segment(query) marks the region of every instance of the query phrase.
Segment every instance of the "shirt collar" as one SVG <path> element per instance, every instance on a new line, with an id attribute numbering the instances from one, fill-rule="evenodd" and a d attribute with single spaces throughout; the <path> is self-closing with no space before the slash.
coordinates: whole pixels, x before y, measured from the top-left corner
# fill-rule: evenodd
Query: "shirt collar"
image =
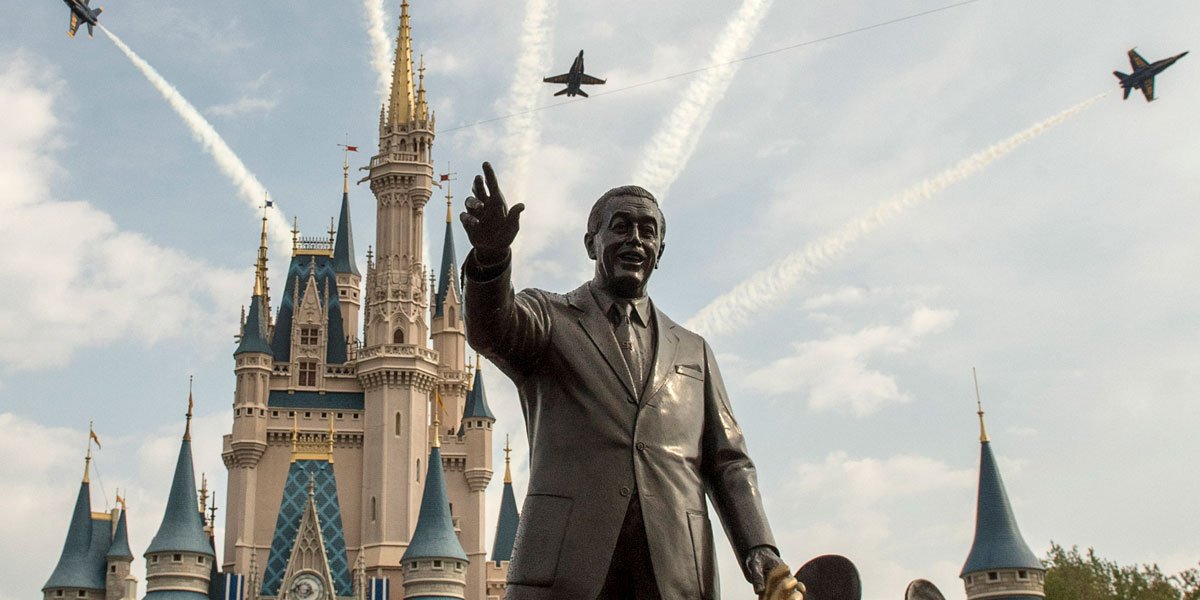
<path id="1" fill-rule="evenodd" d="M 650 300 L 648 295 L 632 299 L 618 299 L 593 282 L 589 282 L 589 287 L 594 298 L 604 315 L 610 315 L 614 304 L 619 301 L 630 303 L 632 308 L 631 321 L 647 328 L 650 322 Z"/>

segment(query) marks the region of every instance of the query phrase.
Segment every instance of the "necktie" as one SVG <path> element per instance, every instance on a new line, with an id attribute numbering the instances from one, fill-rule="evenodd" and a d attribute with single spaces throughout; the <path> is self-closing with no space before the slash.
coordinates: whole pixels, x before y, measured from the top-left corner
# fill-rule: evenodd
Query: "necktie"
<path id="1" fill-rule="evenodd" d="M 644 381 L 644 368 L 642 359 L 643 355 L 640 341 L 631 319 L 632 305 L 627 302 L 618 302 L 614 303 L 617 312 L 618 322 L 615 333 L 617 341 L 631 376 L 635 389 L 639 391 Z"/>

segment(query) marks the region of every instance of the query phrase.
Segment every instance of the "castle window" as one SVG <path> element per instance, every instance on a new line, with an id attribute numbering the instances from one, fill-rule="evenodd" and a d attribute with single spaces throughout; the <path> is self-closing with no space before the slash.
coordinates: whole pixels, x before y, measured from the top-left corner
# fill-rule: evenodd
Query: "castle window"
<path id="1" fill-rule="evenodd" d="M 1017 579 L 1022 580 L 1026 580 L 1030 577 L 1028 577 L 1028 572 L 1024 570 L 1019 570 L 1017 574 Z"/>
<path id="2" fill-rule="evenodd" d="M 80 597 L 86 597 L 86 591 L 84 590 L 78 590 L 77 592 L 77 596 Z"/>
<path id="3" fill-rule="evenodd" d="M 991 581 L 995 581 L 999 580 L 999 574 L 996 572 L 988 572 L 988 580 Z"/>
<path id="4" fill-rule="evenodd" d="M 317 378 L 317 363 L 312 361 L 300 361 L 298 375 L 299 379 L 298 384 L 301 386 L 315 386 Z"/>
<path id="5" fill-rule="evenodd" d="M 160 558 L 156 555 L 155 555 L 151 557 L 151 563 L 153 564 L 157 564 L 158 562 L 158 558 Z"/>
<path id="6" fill-rule="evenodd" d="M 395 412 L 395 435 L 400 437 L 402 430 L 402 418 L 400 412 Z"/>
<path id="7" fill-rule="evenodd" d="M 300 345 L 316 345 L 318 342 L 318 328 L 314 327 L 300 327 Z"/>
<path id="8" fill-rule="evenodd" d="M 370 517 L 372 521 L 375 521 L 377 517 L 376 506 L 376 497 L 371 497 L 370 506 Z"/>
<path id="9" fill-rule="evenodd" d="M 116 573 L 116 565 L 114 564 L 115 565 L 110 565 L 109 573 Z"/>
<path id="10" fill-rule="evenodd" d="M 359 415 L 358 413 L 354 413 L 353 415 L 353 419 L 355 420 L 359 419 Z"/>
<path id="11" fill-rule="evenodd" d="M 417 482 L 420 482 L 421 460 L 418 458 L 416 462 L 416 477 L 415 477 Z"/>
<path id="12" fill-rule="evenodd" d="M 441 560 L 434 560 L 433 563 L 433 569 L 438 570 L 444 569 L 443 565 L 443 561 Z"/>
<path id="13" fill-rule="evenodd" d="M 455 315 L 455 311 L 453 307 L 448 307 L 448 324 L 456 323 Z"/>
<path id="14" fill-rule="evenodd" d="M 57 597 L 61 597 L 64 595 L 63 590 L 56 590 L 55 592 L 55 596 Z"/>
<path id="15" fill-rule="evenodd" d="M 205 564 L 205 557 L 203 556 L 197 556 L 197 563 L 202 565 Z"/>
<path id="16" fill-rule="evenodd" d="M 272 417 L 274 418 L 278 418 L 279 416 L 279 411 L 272 411 Z"/>
<path id="17" fill-rule="evenodd" d="M 344 413 L 337 413 L 336 416 L 337 420 L 338 418 L 339 420 L 344 418 Z"/>
<path id="18" fill-rule="evenodd" d="M 328 418 L 328 414 L 324 412 L 322 412 L 321 415 L 321 419 L 326 419 Z"/>
<path id="19" fill-rule="evenodd" d="M 177 563 L 182 562 L 182 554 L 173 554 L 172 558 L 172 562 L 176 562 Z"/>
<path id="20" fill-rule="evenodd" d="M 456 572 L 457 571 L 461 572 L 463 569 L 463 564 L 460 562 L 456 561 L 454 564 L 454 568 Z"/>
<path id="21" fill-rule="evenodd" d="M 306 419 L 310 419 L 312 413 L 310 412 L 305 412 L 304 414 L 304 418 Z"/>
<path id="22" fill-rule="evenodd" d="M 405 343 L 404 338 L 404 333 L 402 329 L 398 329 L 394 331 L 393 338 L 393 344 L 401 344 Z"/>

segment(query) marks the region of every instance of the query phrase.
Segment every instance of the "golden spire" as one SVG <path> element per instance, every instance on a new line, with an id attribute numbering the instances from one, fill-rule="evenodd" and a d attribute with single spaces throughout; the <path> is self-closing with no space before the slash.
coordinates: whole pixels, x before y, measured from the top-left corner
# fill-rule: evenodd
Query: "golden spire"
<path id="1" fill-rule="evenodd" d="M 409 3 L 404 0 L 401 7 L 400 23 L 398 31 L 396 50 L 389 103 L 388 119 L 389 125 L 394 125 L 412 120 L 414 116 L 413 66 L 412 61 L 411 33 L 408 10 Z"/>
<path id="2" fill-rule="evenodd" d="M 434 434 L 431 446 L 433 448 L 440 448 L 440 410 L 435 409 L 433 419 L 433 428 Z M 435 393 L 439 406 L 443 403 L 440 397 L 440 393 L 435 389 Z"/>
<path id="3" fill-rule="evenodd" d="M 293 456 L 293 462 L 295 461 L 294 457 L 297 452 L 298 444 L 298 414 L 293 411 L 293 425 L 291 433 L 291 449 Z"/>
<path id="4" fill-rule="evenodd" d="M 424 120 L 428 120 L 428 109 L 426 101 L 424 83 L 424 76 L 425 68 L 423 54 L 420 57 L 418 73 L 419 73 L 418 80 L 419 79 L 417 95 L 417 118 Z"/>
<path id="5" fill-rule="evenodd" d="M 293 220 L 293 227 L 292 231 L 293 237 L 293 243 L 292 256 L 295 256 L 299 246 L 299 238 L 298 221 L 298 217 L 294 215 Z"/>
<path id="6" fill-rule="evenodd" d="M 333 463 L 335 437 L 334 422 L 334 417 L 331 411 L 329 415 L 328 451 L 329 458 L 329 462 Z"/>
<path id="7" fill-rule="evenodd" d="M 202 484 L 199 492 L 200 500 L 199 505 L 200 509 L 199 511 L 203 516 L 208 500 L 208 491 L 206 474 L 202 472 Z"/>
<path id="8" fill-rule="evenodd" d="M 348 151 L 344 152 L 343 177 L 343 193 L 344 195 L 348 194 Z"/>
<path id="9" fill-rule="evenodd" d="M 973 366 L 972 371 L 977 399 L 978 414 L 980 425 L 980 442 L 983 443 L 990 442 L 986 431 L 984 420 L 984 412 L 982 408 L 976 372 Z"/>
<path id="10" fill-rule="evenodd" d="M 263 205 L 262 224 L 260 242 L 256 264 L 256 271 L 254 291 L 254 296 L 261 296 L 265 298 L 267 291 L 267 250 L 267 212 L 269 201 Z"/>
<path id="11" fill-rule="evenodd" d="M 82 483 L 90 483 L 90 463 L 92 459 L 92 456 L 90 444 L 90 439 L 85 458 L 85 470 L 83 476 Z"/>
<path id="12" fill-rule="evenodd" d="M 505 470 L 504 483 L 508 484 L 512 484 L 512 478 L 510 465 L 511 459 L 510 457 L 511 449 L 509 441 L 509 435 L 506 433 L 506 441 L 504 449 L 505 457 Z"/>
<path id="13" fill-rule="evenodd" d="M 193 376 L 189 374 L 189 384 L 188 407 L 186 415 L 186 421 L 184 439 L 186 441 L 191 441 L 190 426 L 193 414 L 193 408 L 194 404 L 193 397 Z"/>
<path id="14" fill-rule="evenodd" d="M 335 235 L 336 231 L 333 217 L 330 217 L 330 228 L 328 232 L 330 237 L 329 238 L 330 247 L 332 248 L 335 243 Z"/>
<path id="15" fill-rule="evenodd" d="M 448 163 L 447 167 L 448 169 L 446 176 L 446 202 L 447 206 L 446 219 L 446 224 L 451 224 L 453 220 L 452 209 L 451 179 L 448 177 L 454 173 L 450 173 L 450 167 Z"/>

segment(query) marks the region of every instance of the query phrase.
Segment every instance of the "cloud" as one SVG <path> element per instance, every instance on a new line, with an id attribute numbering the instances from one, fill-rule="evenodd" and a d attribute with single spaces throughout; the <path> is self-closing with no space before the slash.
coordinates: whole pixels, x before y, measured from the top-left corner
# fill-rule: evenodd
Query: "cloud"
<path id="1" fill-rule="evenodd" d="M 269 112 L 275 109 L 279 103 L 278 99 L 262 93 L 270 78 L 270 71 L 264 73 L 256 79 L 243 86 L 243 94 L 234 101 L 209 107 L 204 111 L 212 115 L 224 117 L 233 117 L 256 112 Z"/>
<path id="2" fill-rule="evenodd" d="M 236 324 L 229 322 L 248 286 L 249 273 L 218 268 L 154 243 L 139 233 L 122 231 L 108 214 L 84 201 L 55 199 L 51 183 L 64 177 L 65 172 L 54 160 L 50 152 L 61 145 L 53 100 L 64 84 L 18 56 L 0 65 L 0 109 L 7 117 L 0 124 L 0 180 L 6 183 L 0 191 L 0 235 L 9 247 L 0 257 L 0 275 L 8 289 L 21 291 L 0 298 L 0 366 L 16 369 L 30 369 L 65 364 L 80 348 L 100 346 L 125 337 L 151 343 L 169 338 L 195 338 L 197 331 L 225 337 Z"/>
<path id="3" fill-rule="evenodd" d="M 957 318 L 957 310 L 921 308 L 914 310 L 903 324 L 867 327 L 853 333 L 835 335 L 827 339 L 798 343 L 792 356 L 776 360 L 769 365 L 752 373 L 747 379 L 751 388 L 768 395 L 801 394 L 807 397 L 809 408 L 816 411 L 848 409 L 858 417 L 870 415 L 887 405 L 907 402 L 911 398 L 901 390 L 893 377 L 869 367 L 868 362 L 876 356 L 903 354 L 918 346 L 921 338 L 945 330 Z"/>

